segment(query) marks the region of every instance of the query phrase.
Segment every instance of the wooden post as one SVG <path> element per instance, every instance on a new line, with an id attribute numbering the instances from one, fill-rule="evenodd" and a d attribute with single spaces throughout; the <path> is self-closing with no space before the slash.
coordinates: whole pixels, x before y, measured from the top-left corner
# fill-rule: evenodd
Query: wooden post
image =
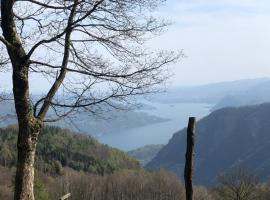
<path id="1" fill-rule="evenodd" d="M 186 152 L 185 159 L 186 157 L 184 173 L 185 182 L 186 196 L 186 200 L 193 200 L 193 187 L 192 180 L 193 162 L 193 158 L 194 144 L 194 140 L 195 128 L 196 118 L 194 117 L 190 117 L 189 119 L 187 131 L 187 141 Z"/>
<path id="2" fill-rule="evenodd" d="M 71 193 L 69 193 L 65 195 L 60 198 L 59 200 L 64 200 L 68 199 L 71 195 Z"/>

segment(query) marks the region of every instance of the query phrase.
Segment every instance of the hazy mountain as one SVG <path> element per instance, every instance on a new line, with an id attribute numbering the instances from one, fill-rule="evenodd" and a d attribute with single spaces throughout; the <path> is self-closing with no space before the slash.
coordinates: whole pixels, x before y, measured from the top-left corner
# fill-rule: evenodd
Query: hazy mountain
<path id="1" fill-rule="evenodd" d="M 165 145 L 161 144 L 156 144 L 152 145 L 148 145 L 132 150 L 127 152 L 129 155 L 135 158 L 140 161 L 140 162 L 143 166 L 145 165 L 154 158 L 157 154 Z"/>
<path id="2" fill-rule="evenodd" d="M 270 148 L 270 103 L 260 104 L 262 105 L 234 108 L 226 108 L 218 110 L 212 113 L 198 122 L 196 127 L 195 168 L 195 172 L 194 179 L 197 184 L 213 184 L 220 173 L 234 166 L 240 165 L 247 168 L 253 169 L 262 180 L 268 180 L 270 173 L 270 160 L 269 156 Z M 146 167 L 151 168 L 157 168 L 162 166 L 169 170 L 176 172 L 180 176 L 182 176 L 183 172 L 186 142 L 186 130 L 184 129 L 174 134 L 174 135 L 169 142 Z"/>
<path id="3" fill-rule="evenodd" d="M 164 122 L 170 120 L 164 118 L 152 115 L 142 111 L 143 110 L 155 109 L 152 105 L 143 104 L 136 110 L 113 110 L 109 111 L 102 115 L 94 115 L 90 113 L 86 112 L 75 113 L 69 118 L 53 123 L 49 124 L 54 125 L 80 132 L 90 134 L 95 136 L 103 134 L 113 133 L 139 127 L 145 126 L 151 124 L 159 123 Z M 2 127 L 16 123 L 16 117 L 13 102 L 9 101 L 5 102 L 0 102 L 0 127 Z"/>
<path id="4" fill-rule="evenodd" d="M 242 91 L 240 94 L 231 96 L 227 96 L 221 99 L 212 109 L 213 110 L 215 110 L 226 107 L 235 107 L 249 105 L 253 105 L 260 104 L 266 102 L 270 102 L 270 81 L 267 81 L 252 87 L 245 91 Z"/>
<path id="5" fill-rule="evenodd" d="M 94 116 L 89 116 L 87 113 L 75 115 L 70 124 L 70 120 L 63 120 L 55 124 L 65 128 L 76 130 L 77 129 L 82 132 L 97 136 L 97 135 L 106 134 L 116 133 L 120 131 L 123 131 L 152 124 L 168 121 L 168 119 L 148 114 L 144 112 L 132 111 L 121 111 L 117 110 L 119 111 L 114 111 L 106 114 L 105 119 Z"/>
<path id="6" fill-rule="evenodd" d="M 251 90 L 256 87 L 260 86 L 263 91 L 262 85 L 267 84 L 269 86 L 270 78 L 260 78 L 258 79 L 247 79 L 227 82 L 213 83 L 199 86 L 185 87 L 181 87 L 170 89 L 164 95 L 164 93 L 152 96 L 154 100 L 164 103 L 172 103 L 191 102 L 208 103 L 215 104 L 227 96 L 232 96 L 244 94 L 249 90 Z"/>

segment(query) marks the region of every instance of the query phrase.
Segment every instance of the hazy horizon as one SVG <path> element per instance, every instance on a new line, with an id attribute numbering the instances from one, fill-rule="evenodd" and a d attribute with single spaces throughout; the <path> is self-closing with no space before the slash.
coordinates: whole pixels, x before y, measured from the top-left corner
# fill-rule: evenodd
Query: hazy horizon
<path id="1" fill-rule="evenodd" d="M 175 75 L 169 81 L 169 87 L 184 86 L 190 86 L 245 79 L 253 79 L 266 77 L 270 77 L 270 58 L 267 53 L 270 52 L 270 26 L 266 25 L 270 18 L 270 2 L 263 0 L 240 0 L 236 1 L 228 0 L 188 0 L 168 0 L 155 12 L 155 16 L 161 17 L 170 20 L 174 22 L 162 36 L 157 37 L 148 42 L 149 47 L 155 49 L 183 50 L 187 58 L 180 59 L 180 62 L 171 67 Z M 45 91 L 48 87 L 47 80 L 40 80 L 40 77 L 32 77 L 31 90 L 33 93 L 40 92 L 40 84 Z M 0 73 L 1 89 L 10 90 L 12 86 L 10 73 Z"/>
<path id="2" fill-rule="evenodd" d="M 236 1 L 228 0 L 188 0 L 169 0 L 166 5 L 161 10 L 162 15 L 169 18 L 175 22 L 164 35 L 154 40 L 154 43 L 161 43 L 163 47 L 177 49 L 183 49 L 187 57 L 180 61 L 175 68 L 175 76 L 172 80 L 173 85 L 198 85 L 210 83 L 236 80 L 243 79 L 252 79 L 270 76 L 270 58 L 267 53 L 270 52 L 270 28 L 267 24 L 270 18 L 270 2 L 265 0 L 240 0 Z"/>

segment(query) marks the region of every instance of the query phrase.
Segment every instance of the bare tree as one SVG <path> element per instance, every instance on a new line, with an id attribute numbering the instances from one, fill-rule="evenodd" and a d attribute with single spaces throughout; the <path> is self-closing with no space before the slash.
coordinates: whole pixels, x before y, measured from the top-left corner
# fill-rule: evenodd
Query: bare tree
<path id="1" fill-rule="evenodd" d="M 255 175 L 251 172 L 245 169 L 238 167 L 237 167 L 221 175 L 218 180 L 219 180 L 219 184 L 215 190 L 219 198 L 217 199 L 230 200 L 249 200 L 258 199 L 257 195 L 259 194 L 257 193 L 258 187 L 258 181 Z"/>
<path id="2" fill-rule="evenodd" d="M 74 112 L 81 110 L 89 112 L 94 112 L 106 106 L 119 106 L 127 102 L 127 97 L 158 91 L 156 86 L 163 83 L 168 77 L 167 64 L 174 62 L 180 57 L 173 52 L 164 52 L 153 53 L 144 46 L 146 40 L 161 33 L 164 27 L 169 24 L 165 21 L 156 19 L 150 15 L 163 0 L 27 0 L 1 0 L 1 48 L 5 47 L 6 52 L 0 53 L 3 58 L 1 64 L 6 66 L 6 71 L 11 70 L 13 81 L 13 93 L 19 128 L 18 139 L 18 157 L 14 200 L 33 200 L 34 163 L 36 146 L 39 133 L 45 122 L 58 120 Z M 40 77 L 46 78 L 51 85 L 49 90 L 40 99 L 30 99 L 29 74 L 36 74 Z M 49 109 L 55 112 L 54 116 L 48 116 Z"/>
<path id="3" fill-rule="evenodd" d="M 203 186 L 195 186 L 194 189 L 194 200 L 214 200 L 213 195 L 212 197 L 211 191 L 207 188 Z"/>

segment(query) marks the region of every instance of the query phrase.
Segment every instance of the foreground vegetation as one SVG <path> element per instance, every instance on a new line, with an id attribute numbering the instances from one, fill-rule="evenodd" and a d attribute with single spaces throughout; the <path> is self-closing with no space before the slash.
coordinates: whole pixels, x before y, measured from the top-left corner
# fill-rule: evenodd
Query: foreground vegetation
<path id="1" fill-rule="evenodd" d="M 77 171 L 64 167 L 62 175 L 52 176 L 39 172 L 36 173 L 36 177 L 34 191 L 37 200 L 54 200 L 69 192 L 72 194 L 71 200 L 185 200 L 185 195 L 184 186 L 175 175 L 162 169 L 150 172 L 142 169 L 138 170 L 123 170 L 117 171 L 112 174 L 102 176 L 81 171 Z M 253 175 L 234 172 L 221 177 L 216 186 L 209 188 L 197 185 L 194 189 L 194 200 L 269 200 L 270 192 L 270 184 L 257 182 Z M 13 181 L 14 169 L 5 168 L 0 166 L 0 199 L 9 200 L 13 200 Z"/>
<path id="2" fill-rule="evenodd" d="M 34 184 L 34 191 L 36 200 L 54 200 L 69 192 L 72 194 L 71 200 L 184 200 L 185 196 L 184 185 L 175 174 L 168 172 L 163 169 L 155 171 L 146 171 L 139 166 L 138 162 L 123 152 L 99 143 L 94 139 L 90 137 L 73 133 L 67 130 L 54 127 L 45 127 L 40 136 L 40 142 L 37 148 L 36 174 Z M 209 188 L 198 186 L 194 188 L 195 196 L 195 200 L 269 200 L 270 192 L 270 184 L 266 183 L 260 183 L 254 174 L 244 169 L 238 168 L 229 171 L 221 175 L 215 185 Z M 13 200 L 15 167 L 16 161 L 16 133 L 17 129 L 14 125 L 0 130 L 0 200 Z"/>
<path id="3" fill-rule="evenodd" d="M 185 200 L 184 186 L 174 174 L 161 170 L 152 172 L 146 171 L 142 169 L 138 170 L 124 170 L 118 171 L 112 174 L 103 176 L 65 168 L 62 175 L 58 176 L 48 176 L 45 174 L 38 172 L 36 176 L 34 191 L 35 191 L 35 196 L 37 200 L 52 200 L 57 199 L 68 192 L 72 194 L 72 200 Z M 11 200 L 13 199 L 13 189 L 12 178 L 15 171 L 7 168 L 0 167 L 0 177 L 4 177 L 0 181 L 0 199 Z M 207 200 L 211 198 L 210 194 L 204 187 L 196 187 L 195 190 L 196 199 Z"/>

